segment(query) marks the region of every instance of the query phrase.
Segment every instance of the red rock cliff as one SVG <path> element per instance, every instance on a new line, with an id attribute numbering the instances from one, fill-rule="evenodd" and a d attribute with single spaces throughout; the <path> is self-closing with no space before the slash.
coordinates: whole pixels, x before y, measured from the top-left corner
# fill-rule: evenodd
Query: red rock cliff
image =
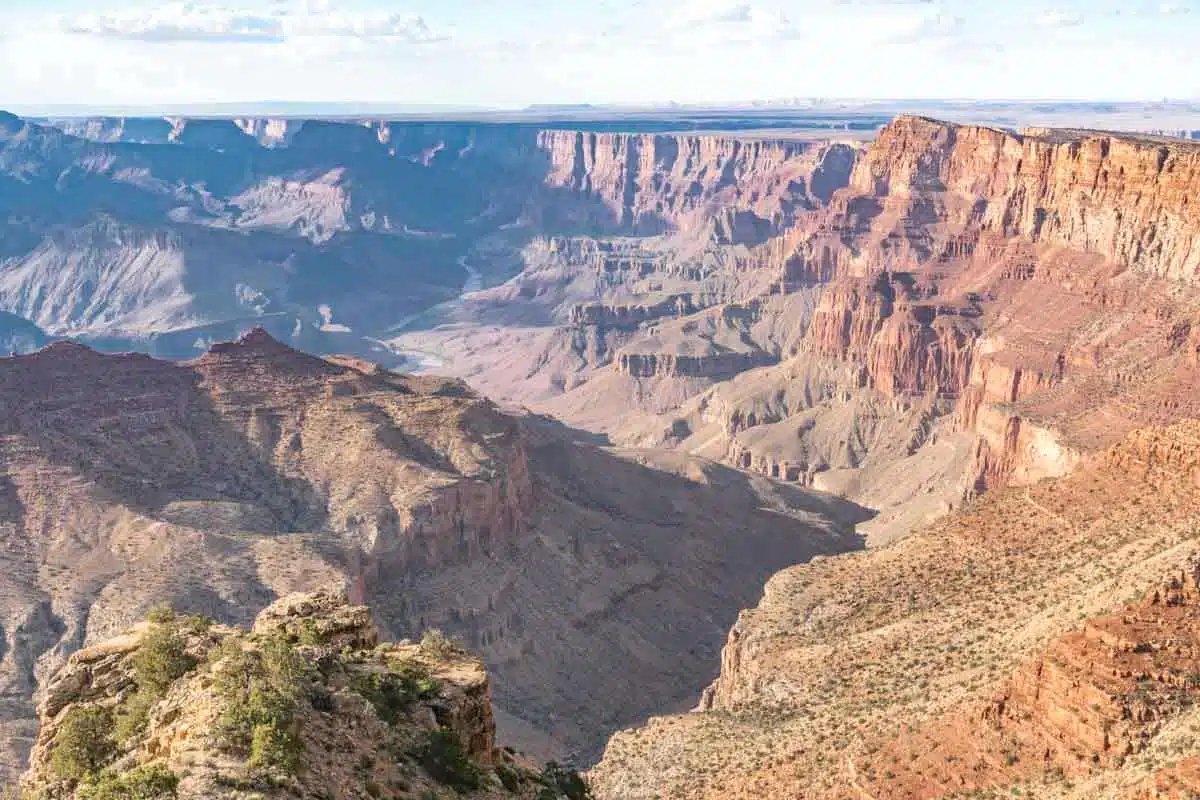
<path id="1" fill-rule="evenodd" d="M 942 192 L 968 200 L 954 209 L 958 221 L 974 223 L 979 230 L 1097 253 L 1130 269 L 1190 282 L 1200 279 L 1200 230 L 1194 192 L 1200 183 L 1200 147 L 1179 140 L 1129 137 L 1096 132 L 1028 130 L 1021 134 L 986 128 L 961 126 L 914 117 L 901 117 L 884 129 L 855 170 L 850 183 L 856 192 L 882 197 L 913 192 Z"/>
<path id="2" fill-rule="evenodd" d="M 933 393 L 959 399 L 955 428 L 981 434 L 976 467 L 981 488 L 1062 473 L 1077 461 L 1076 451 L 1107 447 L 1133 427 L 1166 423 L 1193 394 L 1197 345 L 1194 322 L 1197 298 L 1179 285 L 1200 282 L 1200 145 L 1166 139 L 1084 131 L 1005 131 L 902 116 L 885 128 L 857 162 L 849 184 L 823 209 L 803 217 L 793 230 L 755 252 L 748 260 L 779 271 L 778 292 L 824 283 L 824 292 L 799 350 L 857 365 L 860 383 L 892 396 Z M 1103 415 L 1082 413 L 1107 402 Z M 1107 419 L 1103 429 L 1087 420 Z M 1162 385 L 1138 385 L 1152 377 Z M 1114 399 L 1137 387 L 1126 401 Z"/>

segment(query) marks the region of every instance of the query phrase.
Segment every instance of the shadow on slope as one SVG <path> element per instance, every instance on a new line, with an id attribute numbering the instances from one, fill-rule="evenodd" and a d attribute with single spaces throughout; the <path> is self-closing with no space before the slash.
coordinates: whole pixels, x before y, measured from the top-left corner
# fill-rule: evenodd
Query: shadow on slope
<path id="1" fill-rule="evenodd" d="M 407 573 L 401 564 L 387 567 L 394 579 L 370 602 L 404 634 L 415 635 L 424 627 L 441 627 L 483 653 L 491 668 L 505 736 L 541 757 L 571 755 L 585 762 L 596 758 L 611 731 L 644 722 L 649 715 L 692 707 L 719 670 L 721 645 L 739 612 L 758 603 L 766 580 L 778 570 L 824 555 L 862 548 L 863 541 L 853 528 L 872 513 L 856 505 L 682 455 L 602 449 L 553 420 L 526 418 L 537 503 L 528 532 L 483 560 L 447 566 L 433 574 Z"/>
<path id="2" fill-rule="evenodd" d="M 684 456 L 606 450 L 555 422 L 507 417 L 450 382 L 357 371 L 283 347 L 259 331 L 184 365 L 133 354 L 106 357 L 73 343 L 58 343 L 36 354 L 0 360 L 0 457 L 17 486 L 20 518 L 5 534 L 1 556 L 27 588 L 0 607 L 0 623 L 9 631 L 25 623 L 38 637 L 26 661 L 44 669 L 86 640 L 117 630 L 158 600 L 241 623 L 278 593 L 373 574 L 363 590 L 390 632 L 414 636 L 439 626 L 482 651 L 493 669 L 499 706 L 554 742 L 554 750 L 593 758 L 611 731 L 693 703 L 715 673 L 726 632 L 740 610 L 756 604 L 766 578 L 783 567 L 863 546 L 853 527 L 867 515 L 861 508 Z M 37 672 L 27 670 L 8 687 L 26 704 Z M 434 562 L 416 557 L 406 541 L 432 537 Z M 392 403 L 403 405 L 411 417 L 384 419 Z M 500 501 L 515 483 L 520 498 Z M 440 491 L 438 504 L 421 492 Z"/>

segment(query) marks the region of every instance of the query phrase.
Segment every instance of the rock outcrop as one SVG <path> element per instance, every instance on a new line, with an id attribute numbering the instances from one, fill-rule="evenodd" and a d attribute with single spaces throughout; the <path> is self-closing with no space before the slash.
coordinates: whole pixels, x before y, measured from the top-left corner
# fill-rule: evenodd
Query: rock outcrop
<path id="1" fill-rule="evenodd" d="M 1174 139 L 1051 129 L 1029 129 L 1016 133 L 988 128 L 955 125 L 918 117 L 903 117 L 885 128 L 853 172 L 851 190 L 878 198 L 936 192 L 967 201 L 945 206 L 950 215 L 943 223 L 972 223 L 982 232 L 1099 254 L 1111 262 L 1136 271 L 1193 283 L 1200 277 L 1200 250 L 1195 222 L 1194 188 L 1200 180 L 1200 151 L 1194 144 Z"/>
<path id="2" fill-rule="evenodd" d="M 334 589 L 311 595 L 289 595 L 259 614 L 252 633 L 214 624 L 209 619 L 158 612 L 154 620 L 119 637 L 79 651 L 47 682 L 39 709 L 41 730 L 23 786 L 27 794 L 45 798 L 126 797 L 232 798 L 256 791 L 259 796 L 352 798 L 439 793 L 485 797 L 561 796 L 556 773 L 547 778 L 496 745 L 488 676 L 481 661 L 435 635 L 420 644 L 377 644 L 377 631 L 367 608 L 351 606 L 344 592 Z"/>
<path id="3" fill-rule="evenodd" d="M 857 154 L 854 146 L 789 140 L 751 139 L 714 135 L 652 135 L 558 131 L 543 131 L 537 141 L 551 161 L 547 184 L 598 197 L 622 230 L 641 233 L 662 233 L 673 229 L 715 225 L 712 233 L 721 244 L 759 244 L 769 234 L 793 223 L 798 213 L 818 207 L 847 182 Z M 712 220 L 713 210 L 735 209 L 739 212 Z"/>
<path id="4" fill-rule="evenodd" d="M 842 360 L 862 365 L 865 381 L 889 397 L 931 394 L 954 398 L 968 385 L 972 365 L 973 345 L 980 331 L 972 319 L 980 314 L 977 308 L 944 306 L 923 298 L 910 275 L 884 272 L 871 281 L 851 279 L 830 285 L 822 296 L 802 346 L 818 356 Z"/>
<path id="5" fill-rule="evenodd" d="M 658 376 L 707 378 L 717 380 L 725 380 L 755 367 L 771 361 L 770 357 L 760 353 L 748 352 L 715 352 L 703 355 L 648 354 L 621 352 L 617 358 L 617 370 L 633 377 L 646 378 Z"/>

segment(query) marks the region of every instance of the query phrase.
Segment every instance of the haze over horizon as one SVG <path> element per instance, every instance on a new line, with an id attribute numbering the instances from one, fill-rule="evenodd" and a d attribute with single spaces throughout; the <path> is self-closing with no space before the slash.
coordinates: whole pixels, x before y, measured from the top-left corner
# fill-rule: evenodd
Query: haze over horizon
<path id="1" fill-rule="evenodd" d="M 607 0 L 594 4 L 520 0 L 498 8 L 472 0 L 412 0 L 402 5 L 368 0 L 241 0 L 237 2 L 151 2 L 147 0 L 14 0 L 0 10 L 0 105 L 23 111 L 62 105 L 115 108 L 285 102 L 340 97 L 339 103 L 515 109 L 537 104 L 718 104 L 791 97 L 1153 101 L 1200 96 L 1200 55 L 1189 45 L 1200 31 L 1200 14 L 1193 1 L 1107 0 L 1101 2 L 1020 0 L 1000 7 L 971 0 L 759 0 Z"/>

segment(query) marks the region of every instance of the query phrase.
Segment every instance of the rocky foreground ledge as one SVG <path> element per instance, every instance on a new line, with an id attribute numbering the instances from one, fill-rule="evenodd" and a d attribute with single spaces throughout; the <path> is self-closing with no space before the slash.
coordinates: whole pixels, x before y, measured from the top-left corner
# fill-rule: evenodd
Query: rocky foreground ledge
<path id="1" fill-rule="evenodd" d="M 590 797 L 577 773 L 550 765 L 539 771 L 510 749 L 497 749 L 488 675 L 481 661 L 434 631 L 419 643 L 381 643 L 368 608 L 351 605 L 340 588 L 287 596 L 262 611 L 250 632 L 217 624 L 206 618 L 177 615 L 164 608 L 126 634 L 75 653 L 47 685 L 39 706 L 40 734 L 21 788 L 21 800 L 140 800 L 154 798 L 534 798 L 552 800 Z"/>

